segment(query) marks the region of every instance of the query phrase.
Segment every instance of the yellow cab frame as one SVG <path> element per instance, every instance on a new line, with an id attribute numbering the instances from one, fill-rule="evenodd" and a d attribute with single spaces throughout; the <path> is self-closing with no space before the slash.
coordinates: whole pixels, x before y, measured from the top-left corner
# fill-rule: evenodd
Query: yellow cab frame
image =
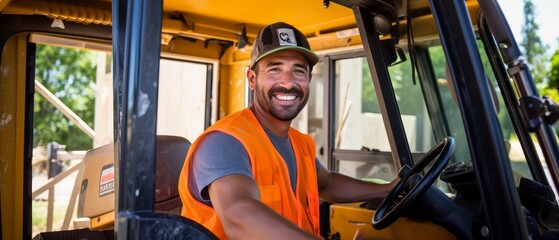
<path id="1" fill-rule="evenodd" d="M 289 0 L 275 2 L 247 0 L 133 0 L 56 1 L 46 0 L 0 0 L 1 73 L 0 78 L 0 239 L 31 239 L 31 166 L 33 138 L 34 52 L 37 36 L 49 36 L 55 44 L 85 48 L 103 47 L 111 52 L 113 61 L 115 199 L 114 224 L 109 231 L 118 239 L 212 239 L 212 235 L 195 223 L 174 214 L 154 211 L 156 135 L 158 92 L 160 58 L 165 56 L 212 60 L 216 63 L 209 72 L 215 73 L 207 82 L 217 79 L 214 93 L 206 89 L 206 98 L 215 105 L 205 104 L 205 126 L 246 106 L 245 72 L 250 59 L 250 46 L 262 26 L 282 20 L 299 28 L 309 39 L 312 49 L 320 55 L 322 64 L 318 70 L 322 76 L 320 118 L 311 120 L 322 128 L 322 134 L 315 138 L 323 163 L 332 171 L 341 171 L 347 162 L 367 163 L 370 169 L 388 163 L 388 170 L 408 180 L 406 192 L 416 194 L 410 205 L 383 225 L 375 225 L 377 203 L 325 204 L 321 213 L 322 235 L 330 239 L 487 239 L 526 239 L 552 236 L 557 231 L 557 188 L 559 184 L 559 147 L 552 126 L 558 117 L 557 104 L 538 94 L 527 64 L 524 60 L 497 2 L 493 0 L 316 0 L 309 1 Z M 351 95 L 338 81 L 338 63 L 353 57 L 362 59 L 372 84 L 380 118 L 382 136 L 363 136 L 368 140 L 385 137 L 388 150 L 368 149 L 345 149 L 339 143 L 336 130 L 345 122 L 343 100 Z M 402 63 L 410 64 L 412 73 L 405 78 L 422 94 L 416 101 L 425 103 L 423 120 L 410 121 L 415 125 L 428 124 L 427 132 L 410 136 L 407 119 L 395 90 L 398 82 L 389 68 Z M 456 138 L 455 154 L 449 153 L 450 163 L 429 163 L 430 171 L 422 171 L 427 165 L 421 161 L 426 155 L 436 159 L 428 150 L 437 143 L 453 142 Z M 502 126 L 503 111 L 521 150 L 525 172 L 520 176 L 510 155 L 511 147 Z M 413 190 L 413 180 L 406 175 L 411 169 L 431 180 L 428 184 L 419 183 L 420 193 Z M 437 65 L 432 50 L 436 46 L 444 63 Z M 63 21 L 66 28 L 51 27 L 53 20 Z M 436 76 L 437 68 L 446 74 L 446 79 Z M 349 139 L 364 137 L 349 135 Z"/>

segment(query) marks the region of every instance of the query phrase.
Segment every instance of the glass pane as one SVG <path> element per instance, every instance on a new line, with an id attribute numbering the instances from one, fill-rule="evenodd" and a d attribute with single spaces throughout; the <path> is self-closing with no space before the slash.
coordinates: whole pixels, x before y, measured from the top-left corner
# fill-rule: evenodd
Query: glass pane
<path id="1" fill-rule="evenodd" d="M 496 81 L 496 78 L 490 65 L 489 60 L 481 42 L 482 41 L 478 41 L 478 47 L 483 64 L 487 77 L 489 88 L 493 97 L 495 111 L 498 116 L 500 127 L 503 133 L 504 141 L 508 154 L 515 179 L 518 185 L 519 178 L 520 176 L 526 178 L 533 179 L 528 166 L 525 155 L 513 126 L 509 111 L 507 109 L 502 96 L 501 91 Z M 545 163 L 541 157 L 543 165 Z"/>
<path id="2" fill-rule="evenodd" d="M 438 81 L 438 85 L 445 111 L 444 111 L 449 127 L 451 134 L 456 140 L 456 148 L 454 156 L 455 161 L 471 162 L 470 154 L 468 149 L 469 147 L 464 131 L 464 126 L 456 101 L 456 95 L 450 87 L 448 79 L 451 77 L 446 68 L 446 64 L 441 46 L 429 47 L 429 51 Z M 501 91 L 495 79 L 496 79 L 484 49 L 480 41 L 478 41 L 478 47 L 484 68 L 487 75 L 487 83 L 494 102 L 494 110 L 497 115 L 502 132 L 504 137 L 503 141 L 506 147 L 517 182 L 520 176 L 528 178 L 532 178 L 526 159 L 513 127 L 509 113 L 504 103 Z"/>
<path id="3" fill-rule="evenodd" d="M 361 150 L 366 149 L 384 151 L 391 151 L 389 143 L 369 69 L 365 58 L 361 57 L 336 61 L 336 87 L 337 91 L 336 114 L 336 148 L 341 149 Z M 430 149 L 433 145 L 431 128 L 423 99 L 420 85 L 412 82 L 410 71 L 409 61 L 390 67 L 389 71 L 401 114 L 408 141 L 412 152 L 423 152 Z"/>
<path id="4" fill-rule="evenodd" d="M 380 154 L 392 151 L 388 139 L 378 101 L 366 59 L 362 57 L 346 59 L 335 61 L 336 92 L 335 117 L 335 149 L 356 151 L 355 159 L 349 155 L 346 159 L 339 159 L 339 172 L 358 178 L 380 178 L 388 181 L 394 177 L 396 172 L 392 159 Z M 400 110 L 403 123 L 410 148 L 413 153 L 420 153 L 428 151 L 435 143 L 423 98 L 420 85 L 412 81 L 411 68 L 408 61 L 388 68 Z M 369 154 L 364 162 L 359 154 L 364 152 Z"/>
<path id="5" fill-rule="evenodd" d="M 444 117 L 448 126 L 449 135 L 455 139 L 456 144 L 452 161 L 455 162 L 471 162 L 468 142 L 464 130 L 464 126 L 459 108 L 458 108 L 456 95 L 452 89 L 452 82 L 449 82 L 450 76 L 446 63 L 446 59 L 443 50 L 441 46 L 435 46 L 428 49 L 439 92 L 441 99 L 440 103 L 442 106 Z"/>

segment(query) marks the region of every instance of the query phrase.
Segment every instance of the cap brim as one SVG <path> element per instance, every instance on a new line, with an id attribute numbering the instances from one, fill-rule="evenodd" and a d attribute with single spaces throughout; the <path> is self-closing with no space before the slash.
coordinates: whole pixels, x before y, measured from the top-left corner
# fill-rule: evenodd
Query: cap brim
<path id="1" fill-rule="evenodd" d="M 254 61 L 251 67 L 254 67 L 254 63 L 255 64 L 260 60 L 265 57 L 271 54 L 284 50 L 294 50 L 298 51 L 304 55 L 307 60 L 308 60 L 311 67 L 315 65 L 318 61 L 319 60 L 319 56 L 306 48 L 294 45 L 287 45 L 289 46 L 284 46 L 276 48 L 265 53 L 260 56 L 255 60 Z"/>

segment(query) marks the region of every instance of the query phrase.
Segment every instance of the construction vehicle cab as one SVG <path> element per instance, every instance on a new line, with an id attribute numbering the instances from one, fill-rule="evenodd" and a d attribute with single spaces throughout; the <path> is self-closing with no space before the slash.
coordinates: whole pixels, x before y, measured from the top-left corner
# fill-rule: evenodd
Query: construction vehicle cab
<path id="1" fill-rule="evenodd" d="M 184 160 L 185 151 L 201 132 L 219 119 L 249 106 L 252 97 L 244 77 L 250 62 L 250 47 L 261 27 L 280 20 L 297 27 L 308 37 L 311 47 L 321 58 L 315 67 L 308 104 L 292 126 L 313 137 L 316 143 L 317 157 L 329 170 L 372 181 L 388 181 L 397 176 L 402 180 L 384 201 L 347 204 L 321 204 L 321 235 L 332 239 L 557 239 L 559 225 L 558 193 L 559 181 L 559 146 L 553 127 L 559 116 L 559 105 L 537 92 L 532 76 L 497 2 L 487 0 L 362 0 L 286 1 L 270 2 L 250 0 L 167 0 L 163 1 L 135 0 L 56 1 L 12 0 L 0 2 L 1 75 L 0 83 L 0 239 L 59 239 L 88 236 L 100 239 L 213 239 L 212 234 L 195 223 L 176 214 L 172 208 L 157 208 L 158 204 L 173 200 L 173 181 L 162 177 L 171 177 L 177 162 L 161 163 L 169 159 Z M 109 122 L 93 131 L 94 146 L 73 170 L 78 172 L 62 227 L 36 233 L 32 228 L 32 203 L 35 196 L 49 188 L 32 186 L 33 135 L 33 99 L 43 88 L 35 79 L 35 49 L 38 44 L 94 50 L 104 54 L 104 71 L 98 71 L 96 100 L 107 104 L 94 109 L 97 122 Z M 79 225 L 73 216 L 75 204 L 79 216 L 87 219 L 86 225 Z M 159 188 L 164 180 L 171 188 Z M 176 154 L 163 151 L 175 147 Z"/>

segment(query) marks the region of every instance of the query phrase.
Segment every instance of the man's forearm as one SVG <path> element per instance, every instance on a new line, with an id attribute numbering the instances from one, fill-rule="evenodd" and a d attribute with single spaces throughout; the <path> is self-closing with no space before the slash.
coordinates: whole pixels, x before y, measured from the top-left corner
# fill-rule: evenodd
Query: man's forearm
<path id="1" fill-rule="evenodd" d="M 323 200 L 334 203 L 340 203 L 357 202 L 375 199 L 384 198 L 392 188 L 393 184 L 379 184 L 360 180 L 337 173 L 331 171 L 329 181 L 327 186 L 320 190 L 320 195 Z"/>
<path id="2" fill-rule="evenodd" d="M 238 201 L 231 206 L 224 207 L 227 209 L 217 209 L 220 214 L 220 218 L 228 238 L 233 239 L 320 239 L 319 237 L 301 229 L 293 223 L 287 220 L 265 205 L 261 202 L 257 200 L 247 198 L 242 201 Z"/>

